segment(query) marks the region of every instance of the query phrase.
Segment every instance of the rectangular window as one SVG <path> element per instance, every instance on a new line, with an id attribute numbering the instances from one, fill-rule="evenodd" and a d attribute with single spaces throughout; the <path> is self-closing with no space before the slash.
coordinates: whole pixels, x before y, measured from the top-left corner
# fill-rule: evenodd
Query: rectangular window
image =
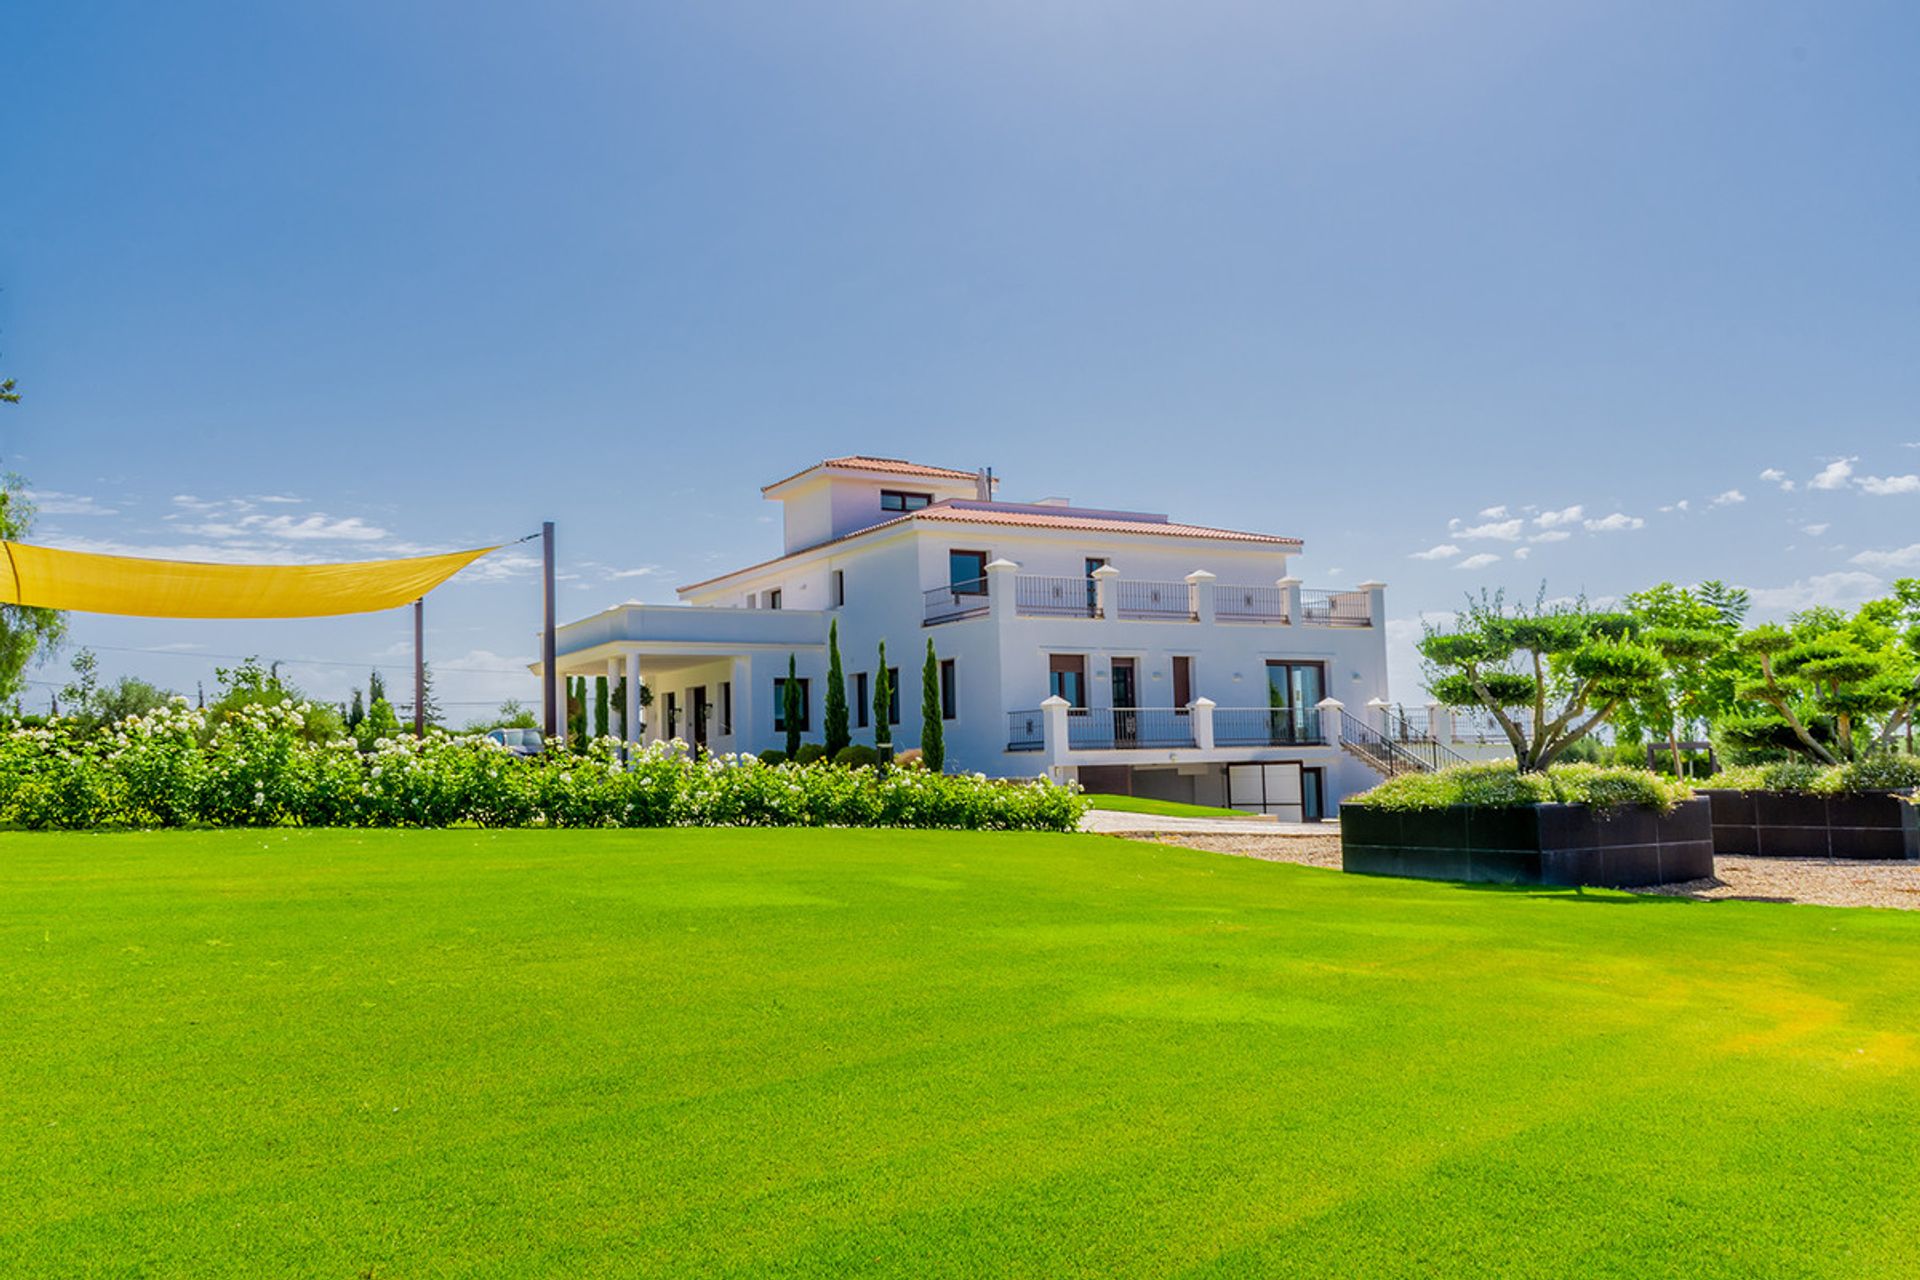
<path id="1" fill-rule="evenodd" d="M 782 606 L 782 590 L 774 589 L 766 592 L 766 608 L 773 610 L 779 610 Z"/>
<path id="2" fill-rule="evenodd" d="M 844 571 L 834 570 L 831 577 L 832 589 L 832 602 L 834 608 L 842 607 L 846 604 L 845 581 Z"/>
<path id="3" fill-rule="evenodd" d="M 1187 708 L 1193 700 L 1191 675 L 1192 659 L 1187 656 L 1174 656 L 1171 660 L 1172 694 L 1173 707 L 1182 711 Z"/>
<path id="4" fill-rule="evenodd" d="M 949 582 L 951 591 L 956 595 L 983 595 L 987 593 L 986 566 L 989 558 L 988 553 L 980 551 L 949 550 Z"/>
<path id="5" fill-rule="evenodd" d="M 852 678 L 853 690 L 852 700 L 855 717 L 855 727 L 862 729 L 870 727 L 871 704 L 868 675 L 863 671 L 854 674 Z"/>
<path id="6" fill-rule="evenodd" d="M 1084 708 L 1088 705 L 1086 682 L 1086 660 L 1084 655 L 1072 654 L 1055 654 L 1049 656 L 1049 695 L 1062 697 L 1073 708 Z"/>
<path id="7" fill-rule="evenodd" d="M 785 732 L 787 728 L 785 717 L 785 687 L 787 682 L 785 677 L 777 677 L 774 682 L 774 705 L 775 711 L 774 728 L 776 732 Z M 799 717 L 798 730 L 803 733 L 810 731 L 810 682 L 808 678 L 798 678 L 799 694 Z"/>
<path id="8" fill-rule="evenodd" d="M 900 673 L 898 667 L 887 668 L 889 685 L 888 720 L 889 725 L 896 726 L 901 723 L 900 682 Z"/>
<path id="9" fill-rule="evenodd" d="M 888 512 L 912 512 L 929 506 L 932 501 L 931 494 L 891 490 L 881 490 L 881 510 Z"/>
<path id="10" fill-rule="evenodd" d="M 718 687 L 719 699 L 720 734 L 730 736 L 733 732 L 733 712 L 731 688 L 731 681 L 720 683 Z"/>
<path id="11" fill-rule="evenodd" d="M 954 720 L 957 716 L 956 676 L 955 659 L 940 660 L 939 668 L 941 716 L 943 720 Z"/>

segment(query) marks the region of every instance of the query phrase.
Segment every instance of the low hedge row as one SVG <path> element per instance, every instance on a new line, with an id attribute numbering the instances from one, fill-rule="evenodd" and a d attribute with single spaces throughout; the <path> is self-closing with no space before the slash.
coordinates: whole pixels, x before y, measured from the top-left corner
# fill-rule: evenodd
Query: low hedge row
<path id="1" fill-rule="evenodd" d="M 1692 794 L 1686 785 L 1642 769 L 1586 764 L 1558 765 L 1543 773 L 1519 773 L 1512 763 L 1461 766 L 1437 772 L 1401 775 L 1350 799 L 1349 803 L 1386 810 L 1433 810 L 1459 806 L 1512 808 L 1547 803 L 1587 804 L 1599 809 L 1642 807 L 1668 812 Z"/>
<path id="2" fill-rule="evenodd" d="M 1771 791 L 1810 794 L 1846 794 L 1904 790 L 1920 787 L 1920 760 L 1905 756 L 1877 756 L 1848 764 L 1824 767 L 1807 762 L 1794 761 L 1726 768 L 1703 781 L 1700 785 L 1716 789 Z"/>
<path id="3" fill-rule="evenodd" d="M 367 753 L 348 740 L 313 742 L 305 737 L 307 706 L 252 706 L 216 726 L 181 702 L 97 733 L 57 724 L 0 734 L 0 823 L 32 828 L 213 826 L 436 827 L 470 823 L 489 827 L 846 826 L 1068 831 L 1076 828 L 1087 803 L 1076 789 L 1040 779 L 1011 785 L 976 775 L 941 775 L 906 767 L 887 771 L 827 764 L 769 766 L 747 755 L 692 759 L 681 744 L 655 745 L 622 762 L 617 741 L 602 738 L 584 754 L 518 758 L 480 738 L 382 739 Z"/>

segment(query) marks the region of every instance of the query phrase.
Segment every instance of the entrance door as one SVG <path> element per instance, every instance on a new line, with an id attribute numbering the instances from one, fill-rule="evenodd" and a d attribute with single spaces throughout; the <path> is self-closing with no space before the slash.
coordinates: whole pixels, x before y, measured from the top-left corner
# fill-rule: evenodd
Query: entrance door
<path id="1" fill-rule="evenodd" d="M 1302 819 L 1308 822 L 1319 822 L 1325 817 L 1324 770 L 1319 768 L 1302 768 L 1301 773 Z"/>
<path id="2" fill-rule="evenodd" d="M 706 686 L 697 686 L 690 690 L 692 742 L 696 751 L 703 749 L 707 746 L 709 706 Z"/>
<path id="3" fill-rule="evenodd" d="M 1110 667 L 1114 738 L 1116 745 L 1130 745 L 1137 741 L 1138 731 L 1136 664 L 1133 658 L 1113 658 Z"/>
<path id="4" fill-rule="evenodd" d="M 1324 698 L 1324 667 L 1319 663 L 1268 661 L 1267 666 L 1269 680 L 1270 738 L 1275 745 L 1320 741 L 1319 713 L 1315 708 Z"/>

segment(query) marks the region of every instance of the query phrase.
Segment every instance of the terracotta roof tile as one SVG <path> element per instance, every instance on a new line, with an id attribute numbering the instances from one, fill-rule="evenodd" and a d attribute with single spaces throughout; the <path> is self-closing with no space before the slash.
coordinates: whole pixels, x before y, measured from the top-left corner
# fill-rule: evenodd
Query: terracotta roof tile
<path id="1" fill-rule="evenodd" d="M 868 455 L 847 455 L 824 460 L 763 487 L 762 492 L 767 491 L 821 468 L 828 467 L 855 469 L 931 479 L 970 481 L 978 474 L 973 471 L 929 466 L 904 460 Z"/>
<path id="2" fill-rule="evenodd" d="M 1300 545 L 1300 539 L 1284 536 L 1244 532 L 1168 521 L 1163 519 L 1125 519 L 1067 512 L 1056 514 L 1034 512 L 1030 510 L 1005 510 L 973 505 L 955 506 L 937 504 L 913 513 L 913 519 L 1041 528 L 1057 528 L 1096 532 L 1127 533 L 1252 542 L 1294 546 Z"/>

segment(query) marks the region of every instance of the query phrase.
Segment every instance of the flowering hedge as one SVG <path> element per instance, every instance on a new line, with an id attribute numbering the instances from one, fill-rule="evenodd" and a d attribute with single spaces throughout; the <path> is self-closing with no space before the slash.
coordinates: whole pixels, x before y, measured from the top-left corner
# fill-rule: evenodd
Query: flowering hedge
<path id="1" fill-rule="evenodd" d="M 616 739 L 597 739 L 584 754 L 520 758 L 477 736 L 380 739 L 365 753 L 348 739 L 312 743 L 304 736 L 308 704 L 249 706 L 211 727 L 203 714 L 180 701 L 91 734 L 62 724 L 0 734 L 0 823 L 38 828 L 221 826 L 439 827 L 467 823 L 486 827 L 849 826 L 1068 831 L 1075 829 L 1087 803 L 1077 789 L 1043 780 L 1007 784 L 977 775 L 937 775 L 920 770 L 762 764 L 751 756 L 691 757 L 681 742 L 649 746 L 624 763 Z"/>

